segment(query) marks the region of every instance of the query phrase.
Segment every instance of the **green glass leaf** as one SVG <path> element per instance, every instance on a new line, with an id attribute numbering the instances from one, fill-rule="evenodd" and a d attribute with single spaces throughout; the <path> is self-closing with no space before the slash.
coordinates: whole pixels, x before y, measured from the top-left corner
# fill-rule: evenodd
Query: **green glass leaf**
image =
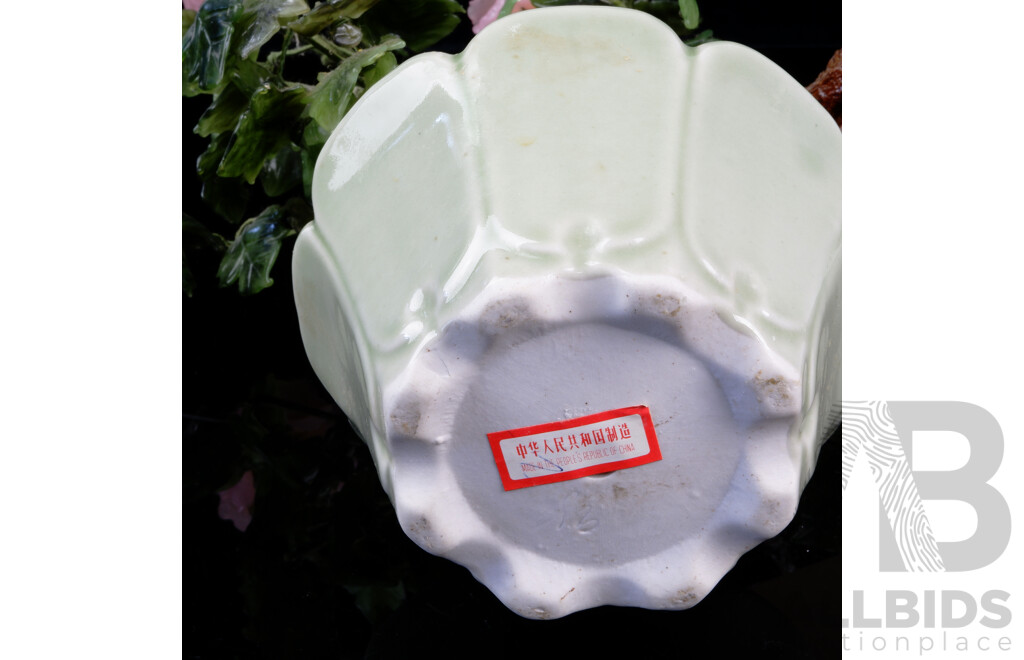
<path id="1" fill-rule="evenodd" d="M 311 36 L 317 34 L 344 18 L 352 19 L 361 17 L 365 12 L 377 4 L 380 0 L 330 0 L 318 4 L 308 13 L 297 20 L 288 23 L 288 27 L 298 34 L 305 36 Z"/>
<path id="2" fill-rule="evenodd" d="M 195 20 L 196 16 L 196 11 L 192 10 L 184 9 L 182 11 L 182 38 L 191 26 Z"/>
<path id="3" fill-rule="evenodd" d="M 302 143 L 309 149 L 314 149 L 318 152 L 320 147 L 325 144 L 331 133 L 324 129 L 315 121 L 310 121 L 304 128 L 302 136 Z"/>
<path id="4" fill-rule="evenodd" d="M 275 15 L 265 10 L 261 11 L 247 12 L 240 22 L 241 32 L 239 40 L 239 54 L 241 58 L 246 58 L 270 40 L 280 28 Z"/>
<path id="5" fill-rule="evenodd" d="M 231 136 L 223 135 L 217 135 L 211 140 L 206 149 L 198 158 L 196 167 L 198 175 L 203 178 L 216 173 L 216 170 L 222 158 Z"/>
<path id="6" fill-rule="evenodd" d="M 207 0 L 197 14 L 196 18 L 183 37 L 182 52 L 183 94 L 190 97 L 200 93 L 211 93 L 221 87 L 230 53 L 230 47 L 235 28 L 235 23 L 242 11 L 242 0 Z"/>
<path id="7" fill-rule="evenodd" d="M 680 14 L 683 20 L 684 25 L 687 29 L 692 30 L 696 29 L 700 21 L 700 15 L 698 6 L 696 0 L 678 0 Z"/>
<path id="8" fill-rule="evenodd" d="M 234 65 L 234 69 L 231 75 L 231 82 L 248 98 L 262 88 L 271 79 L 273 74 L 267 67 L 260 63 L 252 60 L 237 60 Z"/>
<path id="9" fill-rule="evenodd" d="M 291 197 L 284 205 L 284 209 L 291 227 L 297 231 L 303 227 L 314 219 L 314 214 L 313 209 L 305 197 Z"/>
<path id="10" fill-rule="evenodd" d="M 311 188 L 313 175 L 315 170 L 315 165 L 322 145 L 318 145 L 315 149 L 309 149 L 303 150 L 301 154 L 302 164 L 303 192 L 307 198 L 312 198 Z M 316 124 L 316 122 L 311 122 L 311 124 Z"/>
<path id="11" fill-rule="evenodd" d="M 708 42 L 716 41 L 716 39 L 713 35 L 713 30 L 707 29 L 693 35 L 684 39 L 684 43 L 689 46 L 694 47 Z"/>
<path id="12" fill-rule="evenodd" d="M 215 175 L 204 181 L 201 192 L 201 199 L 214 211 L 232 225 L 238 225 L 244 217 L 252 189 L 240 178 L 226 178 Z"/>
<path id="13" fill-rule="evenodd" d="M 352 94 L 361 69 L 360 62 L 353 56 L 343 61 L 333 72 L 322 76 L 314 91 L 310 94 L 309 114 L 323 129 L 329 132 L 334 128 L 347 111 L 353 101 Z"/>
<path id="14" fill-rule="evenodd" d="M 316 87 L 309 96 L 308 114 L 327 132 L 332 131 L 347 111 L 354 100 L 352 93 L 362 69 L 373 64 L 389 51 L 401 48 L 405 45 L 403 41 L 393 35 L 388 35 L 377 45 L 358 52 L 342 61 L 334 70 L 326 74 L 322 74 Z"/>
<path id="15" fill-rule="evenodd" d="M 277 11 L 276 15 L 279 22 L 283 24 L 310 11 L 310 7 L 305 0 L 272 0 L 277 7 Z"/>
<path id="16" fill-rule="evenodd" d="M 234 130 L 242 113 L 249 105 L 249 97 L 241 92 L 235 85 L 228 85 L 215 95 L 209 107 L 201 116 L 193 132 L 203 137 L 207 137 L 213 134 Z"/>
<path id="17" fill-rule="evenodd" d="M 232 224 L 241 222 L 251 189 L 239 178 L 224 178 L 217 175 L 218 166 L 223 158 L 231 138 L 231 133 L 224 132 L 214 136 L 206 150 L 197 160 L 197 173 L 202 181 L 201 199 L 219 215 Z"/>
<path id="18" fill-rule="evenodd" d="M 316 120 L 310 120 L 305 127 L 302 136 L 303 149 L 301 153 L 302 167 L 303 190 L 306 197 L 311 199 L 311 186 L 314 169 L 319 154 L 330 135 L 330 133 L 322 128 Z"/>
<path id="19" fill-rule="evenodd" d="M 373 85 L 392 71 L 397 67 L 397 59 L 393 52 L 387 52 L 374 64 L 365 70 L 363 76 L 363 80 L 366 88 L 368 89 Z"/>
<path id="20" fill-rule="evenodd" d="M 270 197 L 280 196 L 301 185 L 303 180 L 303 171 L 302 160 L 299 149 L 289 142 L 265 161 L 260 177 L 261 184 L 266 195 Z"/>
<path id="21" fill-rule="evenodd" d="M 344 21 L 335 28 L 333 39 L 334 43 L 344 47 L 355 48 L 359 46 L 363 39 L 363 34 L 361 29 L 356 25 L 348 21 Z"/>
<path id="22" fill-rule="evenodd" d="M 279 205 L 272 205 L 257 216 L 248 220 L 239 228 L 235 238 L 221 262 L 218 272 L 218 277 L 222 288 L 236 283 L 241 294 L 254 294 L 272 285 L 273 281 L 269 275 L 280 251 L 282 240 L 295 233 L 287 224 L 284 210 Z"/>
<path id="23" fill-rule="evenodd" d="M 282 21 L 288 21 L 309 11 L 308 5 L 302 0 L 245 0 L 244 5 L 245 10 L 239 21 L 240 38 L 238 44 L 240 58 L 246 58 L 270 40 L 279 29 Z"/>
<path id="24" fill-rule="evenodd" d="M 394 33 L 400 36 L 412 51 L 419 52 L 428 48 L 452 32 L 460 21 L 459 14 L 465 13 L 465 9 L 454 0 L 390 0 L 379 4 L 365 14 L 363 22 L 364 29 L 369 26 L 376 34 Z"/>
<path id="25" fill-rule="evenodd" d="M 204 181 L 201 190 L 201 199 L 220 216 L 233 225 L 237 225 L 243 219 L 250 195 L 251 189 L 241 178 L 224 178 L 214 174 Z"/>
<path id="26" fill-rule="evenodd" d="M 498 18 L 501 18 L 510 15 L 517 1 L 518 0 L 505 0 L 501 10 L 499 12 Z"/>
<path id="27" fill-rule="evenodd" d="M 305 87 L 295 86 L 281 90 L 266 84 L 251 97 L 250 107 L 241 116 L 217 171 L 221 177 L 241 176 L 250 184 L 254 183 L 266 160 L 288 140 L 288 135 L 299 120 L 307 94 Z"/>

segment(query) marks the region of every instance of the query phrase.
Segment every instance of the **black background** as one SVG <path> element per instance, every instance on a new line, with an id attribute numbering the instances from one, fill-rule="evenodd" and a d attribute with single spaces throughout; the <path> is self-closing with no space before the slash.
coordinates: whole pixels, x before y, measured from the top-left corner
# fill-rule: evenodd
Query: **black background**
<path id="1" fill-rule="evenodd" d="M 446 657 L 549 657 L 566 654 L 627 654 L 631 657 L 700 657 L 819 658 L 834 652 L 840 614 L 841 565 L 839 443 L 835 436 L 824 445 L 816 473 L 805 491 L 797 516 L 784 532 L 745 555 L 704 601 L 689 610 L 670 613 L 604 606 L 552 621 L 530 621 L 511 613 L 462 567 L 422 551 L 402 534 L 366 451 L 311 372 L 299 338 L 289 277 L 290 247 L 285 247 L 273 274 L 275 286 L 249 299 L 215 285 L 216 254 L 201 255 L 190 264 L 199 285 L 194 296 L 183 300 L 183 324 L 184 656 L 190 658 L 268 657 L 287 658 L 403 658 L 438 651 Z M 780 65 L 806 86 L 841 45 L 841 6 L 705 0 L 699 4 L 705 23 L 717 37 L 750 45 Z M 206 222 L 211 213 L 202 206 L 193 163 L 206 144 L 190 132 L 208 99 L 183 99 L 183 212 Z M 254 521 L 243 534 L 217 516 L 217 490 L 233 483 L 246 468 L 254 471 L 257 487 Z M 472 35 L 467 20 L 435 49 L 460 52 Z"/>

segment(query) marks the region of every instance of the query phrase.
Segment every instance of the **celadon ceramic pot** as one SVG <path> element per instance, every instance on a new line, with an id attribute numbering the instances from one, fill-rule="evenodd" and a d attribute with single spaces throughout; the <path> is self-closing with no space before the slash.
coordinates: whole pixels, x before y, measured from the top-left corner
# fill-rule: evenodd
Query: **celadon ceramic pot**
<path id="1" fill-rule="evenodd" d="M 313 183 L 315 219 L 298 237 L 293 262 L 295 297 L 303 339 L 313 368 L 371 449 L 379 475 L 406 532 L 421 548 L 464 565 L 516 613 L 547 619 L 604 604 L 681 610 L 699 602 L 747 550 L 781 531 L 792 518 L 824 437 L 835 427 L 840 378 L 840 130 L 808 92 L 773 63 L 746 47 L 722 41 L 689 48 L 659 21 L 632 10 L 577 6 L 516 13 L 487 27 L 457 56 L 427 53 L 413 58 L 367 92 L 333 133 L 317 163 Z"/>

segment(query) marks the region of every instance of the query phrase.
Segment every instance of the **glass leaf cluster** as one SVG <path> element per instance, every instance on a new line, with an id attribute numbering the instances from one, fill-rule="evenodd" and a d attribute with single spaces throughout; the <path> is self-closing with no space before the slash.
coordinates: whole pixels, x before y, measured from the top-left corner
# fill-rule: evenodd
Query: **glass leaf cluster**
<path id="1" fill-rule="evenodd" d="M 190 296 L 200 280 L 190 271 L 190 250 L 215 251 L 221 260 L 217 275 L 221 286 L 236 285 L 242 294 L 254 294 L 274 283 L 270 274 L 283 243 L 311 220 L 310 187 L 314 163 L 327 137 L 359 96 L 411 55 L 428 48 L 455 30 L 465 9 L 453 0 L 327 0 L 310 5 L 304 0 L 207 0 L 197 12 L 183 10 L 182 65 L 182 92 L 185 97 L 207 97 L 210 101 L 193 129 L 206 143 L 195 164 L 208 217 L 184 217 L 183 266 L 183 292 Z M 201 232 L 207 240 L 193 240 Z"/>

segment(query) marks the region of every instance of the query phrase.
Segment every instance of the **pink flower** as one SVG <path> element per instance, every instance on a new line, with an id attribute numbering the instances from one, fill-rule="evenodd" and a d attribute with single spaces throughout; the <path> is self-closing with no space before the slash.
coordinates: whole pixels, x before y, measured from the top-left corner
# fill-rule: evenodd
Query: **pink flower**
<path id="1" fill-rule="evenodd" d="M 473 32 L 478 33 L 485 27 L 497 19 L 506 3 L 506 0 L 471 0 L 468 9 L 468 14 L 473 26 Z M 528 0 L 518 0 L 513 7 L 510 13 L 513 13 L 524 10 L 537 8 Z"/>
<path id="2" fill-rule="evenodd" d="M 218 516 L 225 520 L 231 520 L 238 531 L 244 532 L 252 521 L 252 509 L 255 496 L 255 488 L 252 470 L 245 472 L 239 481 L 234 485 L 219 492 L 220 502 L 218 508 Z"/>
<path id="3" fill-rule="evenodd" d="M 194 11 L 198 11 L 203 4 L 204 4 L 205 0 L 183 0 L 183 8 Z"/>

